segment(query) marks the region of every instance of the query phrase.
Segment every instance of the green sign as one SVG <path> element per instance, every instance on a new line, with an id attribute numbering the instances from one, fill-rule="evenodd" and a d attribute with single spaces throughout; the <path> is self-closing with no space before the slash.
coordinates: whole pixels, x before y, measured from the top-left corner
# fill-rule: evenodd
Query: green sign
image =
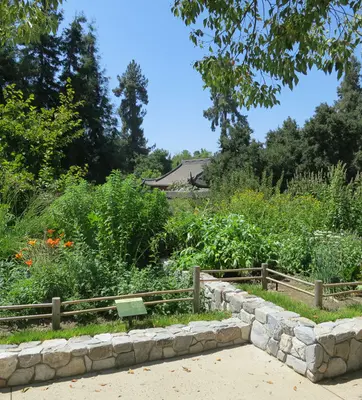
<path id="1" fill-rule="evenodd" d="M 134 298 L 130 299 L 125 299 L 115 300 L 116 305 L 119 317 L 127 317 L 147 314 L 147 311 L 143 302 L 143 298 Z"/>

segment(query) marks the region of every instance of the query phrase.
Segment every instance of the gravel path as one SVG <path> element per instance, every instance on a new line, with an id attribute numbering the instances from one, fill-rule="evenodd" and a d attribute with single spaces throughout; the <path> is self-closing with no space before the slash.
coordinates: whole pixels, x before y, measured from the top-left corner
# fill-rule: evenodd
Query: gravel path
<path id="1" fill-rule="evenodd" d="M 115 399 L 130 400 L 192 400 L 196 399 L 219 400 L 255 400 L 274 399 L 283 400 L 290 399 L 297 400 L 301 399 L 332 400 L 339 399 L 362 400 L 362 373 L 340 378 L 330 382 L 324 381 L 320 384 L 314 384 L 299 375 L 277 360 L 251 345 L 234 348 L 230 348 L 215 352 L 193 357 L 175 359 L 163 362 L 146 364 L 129 370 L 110 371 L 106 373 L 86 375 L 78 379 L 70 379 L 22 388 L 8 389 L 0 391 L 0 398 L 12 400 L 40 400 L 44 399 L 69 400 L 111 400 Z"/>

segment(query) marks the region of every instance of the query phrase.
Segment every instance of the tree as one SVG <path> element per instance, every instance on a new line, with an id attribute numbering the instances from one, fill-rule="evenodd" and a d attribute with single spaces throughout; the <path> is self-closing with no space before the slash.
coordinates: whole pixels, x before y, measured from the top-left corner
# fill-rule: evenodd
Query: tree
<path id="1" fill-rule="evenodd" d="M 180 152 L 175 154 L 172 158 L 172 168 L 176 168 L 177 166 L 181 164 L 182 160 L 188 160 L 193 158 L 189 150 L 184 150 Z"/>
<path id="2" fill-rule="evenodd" d="M 196 158 L 194 159 L 201 158 L 208 158 L 212 157 L 212 152 L 207 150 L 203 148 L 202 148 L 199 150 L 194 151 L 193 156 L 192 158 Z"/>
<path id="3" fill-rule="evenodd" d="M 136 162 L 137 156 L 147 155 L 149 151 L 142 126 L 143 120 L 146 114 L 146 110 L 142 106 L 148 104 L 148 95 L 147 91 L 148 81 L 142 73 L 141 67 L 133 60 L 128 65 L 125 73 L 121 76 L 117 76 L 119 84 L 113 91 L 116 96 L 121 98 L 121 103 L 118 112 L 122 122 L 121 136 L 124 142 L 127 156 L 127 168 L 129 172 L 133 172 Z"/>
<path id="4" fill-rule="evenodd" d="M 148 155 L 140 155 L 136 160 L 136 164 L 134 172 L 137 177 L 144 178 L 153 178 L 158 177 L 170 171 L 172 167 L 172 163 L 169 152 L 163 149 L 156 149 Z"/>
<path id="5" fill-rule="evenodd" d="M 4 103 L 4 95 L 3 90 L 4 92 L 5 87 L 11 84 L 19 84 L 19 79 L 20 77 L 18 69 L 17 56 L 17 50 L 15 46 L 9 45 L 0 46 L 0 103 Z"/>
<path id="6" fill-rule="evenodd" d="M 55 18 L 54 13 L 63 0 L 18 0 L 15 1 L 5 0 L 0 2 L 0 45 L 3 45 L 9 41 L 16 43 L 27 43 L 38 40 L 41 35 L 53 31 L 54 34 L 58 26 L 59 20 Z"/>
<path id="7" fill-rule="evenodd" d="M 289 117 L 286 121 L 283 122 L 282 126 L 268 132 L 266 136 L 265 148 L 263 152 L 263 157 L 267 169 L 273 173 L 274 182 L 278 181 L 283 175 L 286 180 L 288 180 L 292 178 L 297 170 L 302 158 L 303 150 L 304 152 L 303 146 L 302 133 L 295 120 Z"/>
<path id="8" fill-rule="evenodd" d="M 226 137 L 229 126 L 240 121 L 246 121 L 245 116 L 241 115 L 241 114 L 238 108 L 238 104 L 235 100 L 229 91 L 225 96 L 224 94 L 212 92 L 211 96 L 211 100 L 213 104 L 211 107 L 204 111 L 204 117 L 211 121 L 211 128 L 214 132 L 216 128 L 220 126 L 221 135 L 220 133 L 220 138 Z"/>
<path id="9" fill-rule="evenodd" d="M 74 102 L 74 90 L 67 84 L 66 94 L 60 94 L 59 107 L 48 109 L 39 109 L 33 106 L 34 95 L 24 98 L 23 93 L 12 85 L 5 90 L 5 104 L 0 104 L 0 180 L 1 184 L 0 189 L 3 194 L 6 189 L 13 186 L 29 188 L 29 184 L 36 181 L 38 186 L 48 186 L 64 172 L 61 167 L 61 160 L 64 155 L 63 150 L 69 143 L 82 134 L 81 123 L 77 109 L 79 103 Z"/>
<path id="10" fill-rule="evenodd" d="M 194 44 L 209 50 L 203 58 L 195 63 L 195 67 L 200 73 L 206 85 L 213 91 L 226 95 L 230 94 L 239 105 L 248 107 L 258 105 L 269 107 L 279 103 L 277 97 L 283 86 L 287 85 L 292 89 L 298 82 L 300 73 L 306 74 L 314 66 L 326 73 L 331 73 L 333 69 L 337 70 L 339 78 L 347 68 L 348 62 L 361 41 L 362 19 L 360 15 L 362 0 L 303 1 L 297 0 L 286 1 L 278 0 L 267 1 L 261 0 L 174 0 L 172 10 L 174 15 L 182 19 L 186 25 L 192 27 L 190 38 Z"/>
<path id="11" fill-rule="evenodd" d="M 87 30 L 85 26 L 87 22 L 85 16 L 81 15 L 76 17 L 64 31 L 62 37 L 62 51 L 64 55 L 63 70 L 60 79 L 62 86 L 70 78 L 75 91 L 76 100 L 82 102 L 79 113 L 84 129 L 84 135 L 70 144 L 66 161 L 66 166 L 87 164 L 89 168 L 89 178 L 97 182 L 102 182 L 112 169 L 117 167 L 115 151 L 120 149 L 115 143 L 118 136 L 117 122 L 113 114 L 113 108 L 108 95 L 108 79 L 100 66 L 100 60 L 95 30 L 92 24 L 88 25 Z"/>
<path id="12" fill-rule="evenodd" d="M 56 106 L 59 100 L 58 95 L 60 88 L 58 76 L 62 62 L 61 58 L 60 37 L 55 34 L 42 34 L 39 38 L 39 40 L 20 47 L 18 51 L 18 68 L 20 81 L 19 86 L 25 95 L 34 94 L 34 104 L 38 107 L 50 108 Z"/>
<path id="13" fill-rule="evenodd" d="M 257 176 L 261 176 L 263 169 L 261 157 L 261 143 L 257 142 L 253 139 L 251 139 L 252 131 L 245 116 L 242 121 L 240 121 L 235 124 L 228 127 L 226 134 L 220 137 L 220 151 L 213 157 L 210 165 L 206 167 L 206 179 L 210 182 L 218 181 L 237 170 L 248 169 Z"/>

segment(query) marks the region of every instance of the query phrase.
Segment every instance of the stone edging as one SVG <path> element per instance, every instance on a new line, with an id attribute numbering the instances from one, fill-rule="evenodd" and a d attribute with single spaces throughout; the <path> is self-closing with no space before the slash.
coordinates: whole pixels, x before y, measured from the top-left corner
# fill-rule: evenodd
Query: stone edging
<path id="1" fill-rule="evenodd" d="M 207 321 L 192 322 L 187 325 L 175 325 L 165 328 L 154 328 L 143 330 L 134 330 L 126 334 L 102 334 L 94 336 L 75 337 L 69 340 L 61 339 L 24 343 L 18 346 L 14 345 L 0 345 L 0 387 L 23 385 L 33 382 L 46 381 L 58 378 L 80 375 L 87 372 L 104 370 L 116 367 L 120 368 L 151 361 L 165 359 L 182 355 L 193 354 L 212 349 L 233 345 L 239 345 L 250 341 L 250 324 L 242 322 L 239 318 L 233 318 L 222 321 Z"/>
<path id="2" fill-rule="evenodd" d="M 229 310 L 242 321 L 252 325 L 251 334 L 251 342 L 257 347 L 276 357 L 300 374 L 305 376 L 313 382 L 317 382 L 323 379 L 342 375 L 347 372 L 362 369 L 362 317 L 340 320 L 318 324 L 295 313 L 287 311 L 258 297 L 238 289 L 226 282 L 204 282 L 204 294 L 206 307 L 211 310 Z M 212 279 L 211 275 L 203 274 L 203 278 Z"/>

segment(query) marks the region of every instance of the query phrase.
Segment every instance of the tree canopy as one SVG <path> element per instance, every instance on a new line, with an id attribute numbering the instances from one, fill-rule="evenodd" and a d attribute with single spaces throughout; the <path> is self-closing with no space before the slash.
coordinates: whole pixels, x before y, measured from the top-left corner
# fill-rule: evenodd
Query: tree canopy
<path id="1" fill-rule="evenodd" d="M 314 66 L 326 73 L 336 70 L 339 78 L 347 70 L 349 61 L 360 44 L 362 37 L 362 0 L 337 0 L 329 1 L 319 0 L 313 1 L 287 0 L 174 0 L 172 10 L 174 15 L 182 19 L 191 29 L 190 38 L 195 45 L 204 49 L 205 57 L 195 63 L 195 67 L 201 74 L 206 86 L 210 87 L 213 92 L 227 96 L 231 94 L 234 100 L 241 106 L 249 107 L 258 105 L 269 107 L 279 103 L 278 97 L 283 86 L 288 86 L 292 89 L 299 81 L 299 74 L 306 74 Z"/>

